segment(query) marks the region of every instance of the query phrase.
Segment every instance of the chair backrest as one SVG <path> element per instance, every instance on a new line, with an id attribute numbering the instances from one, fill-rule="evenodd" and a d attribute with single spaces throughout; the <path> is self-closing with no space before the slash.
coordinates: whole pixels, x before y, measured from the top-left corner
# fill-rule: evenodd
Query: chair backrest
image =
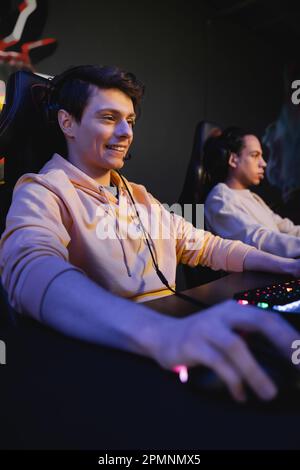
<path id="1" fill-rule="evenodd" d="M 45 163 L 52 155 L 51 141 L 43 116 L 43 100 L 50 85 L 50 81 L 45 78 L 27 71 L 18 71 L 10 76 L 7 83 L 6 92 L 6 102 L 0 114 L 0 156 L 5 159 L 4 174 L 5 183 L 0 186 L 1 215 L 0 226 L 1 233 L 3 229 L 6 214 L 11 201 L 12 191 L 16 182 L 21 175 L 28 172 L 38 172 Z"/>
<path id="2" fill-rule="evenodd" d="M 10 205 L 14 185 L 22 174 L 30 172 L 38 172 L 53 153 L 50 136 L 45 122 L 43 109 L 47 90 L 50 85 L 50 80 L 27 71 L 18 71 L 10 76 L 7 82 L 5 104 L 0 114 L 0 158 L 5 158 L 4 173 L 5 183 L 0 185 L 0 236 L 4 229 L 6 215 Z M 15 312 L 10 306 L 0 280 L 0 324 L 15 324 L 16 320 Z"/>
<path id="3" fill-rule="evenodd" d="M 203 150 L 205 143 L 209 137 L 220 135 L 222 131 L 220 126 L 212 122 L 204 121 L 200 121 L 197 125 L 195 131 L 192 152 L 183 187 L 179 200 L 180 205 L 189 204 L 204 203 L 204 200 L 206 192 L 206 188 L 205 173 L 203 167 Z"/>
<path id="4" fill-rule="evenodd" d="M 179 200 L 179 202 L 183 208 L 184 204 L 192 204 L 192 222 L 195 225 L 197 219 L 196 214 L 196 204 L 203 204 L 204 202 L 207 191 L 206 179 L 203 164 L 203 150 L 205 143 L 209 137 L 220 134 L 222 130 L 220 126 L 212 122 L 204 121 L 200 121 L 197 125 L 195 131 L 192 151 L 182 191 Z M 199 266 L 193 268 L 183 265 L 183 271 L 185 278 L 187 288 L 191 288 L 211 281 L 217 279 L 225 273 L 218 271 L 212 271 L 211 269 Z"/>

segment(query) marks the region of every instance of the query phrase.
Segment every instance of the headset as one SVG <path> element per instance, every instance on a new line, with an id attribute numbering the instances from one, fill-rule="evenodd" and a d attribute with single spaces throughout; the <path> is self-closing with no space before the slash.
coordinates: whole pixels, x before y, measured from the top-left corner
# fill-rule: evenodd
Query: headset
<path id="1" fill-rule="evenodd" d="M 57 100 L 61 87 L 65 84 L 68 79 L 76 80 L 76 79 L 88 82 L 89 83 L 98 87 L 99 86 L 96 80 L 91 79 L 91 74 L 90 76 L 89 70 L 94 69 L 95 65 L 85 65 L 83 71 L 81 65 L 79 66 L 75 66 L 68 69 L 59 75 L 55 76 L 52 78 L 48 79 L 48 82 L 46 86 L 46 94 L 45 92 L 42 101 L 41 99 L 43 117 L 47 125 L 51 128 L 57 125 L 57 113 L 61 107 Z M 125 155 L 124 161 L 128 161 L 132 158 L 132 154 L 130 152 Z"/>
<path id="2" fill-rule="evenodd" d="M 136 202 L 135 201 L 122 174 L 117 170 L 117 174 L 118 173 L 122 181 L 131 200 L 137 217 L 140 225 L 142 229 L 147 246 L 150 253 L 155 270 L 157 275 L 163 284 L 172 292 L 176 295 L 184 300 L 194 304 L 202 308 L 206 306 L 203 303 L 196 299 L 180 292 L 176 289 L 174 289 L 170 286 L 168 281 L 160 269 L 158 264 L 153 253 L 149 239 L 153 245 L 154 244 L 152 239 L 150 235 L 146 230 L 143 223 L 137 208 Z"/>
<path id="3" fill-rule="evenodd" d="M 86 80 L 91 83 L 90 77 L 82 70 L 82 66 L 75 66 L 68 69 L 62 73 L 53 77 L 48 79 L 47 90 L 45 97 L 43 101 L 43 109 L 44 117 L 48 125 L 55 125 L 57 122 L 57 112 L 60 108 L 57 99 L 60 89 L 66 81 L 70 78 L 74 79 Z M 86 68 L 93 67 L 88 65 L 84 67 Z"/>
<path id="4" fill-rule="evenodd" d="M 57 101 L 57 97 L 61 87 L 69 78 L 76 79 L 85 80 L 88 82 L 93 84 L 89 75 L 82 70 L 82 66 L 76 66 L 67 70 L 61 74 L 49 80 L 49 83 L 43 108 L 45 118 L 50 126 L 57 124 L 57 112 L 60 108 L 60 107 Z M 145 241 L 146 243 L 152 259 L 153 265 L 157 275 L 162 283 L 173 293 L 184 300 L 194 304 L 202 308 L 206 306 L 196 299 L 180 292 L 170 286 L 168 281 L 160 269 L 152 250 L 149 239 L 153 245 L 153 241 L 150 235 L 146 230 L 139 214 L 136 203 L 129 189 L 125 179 L 119 171 L 117 171 L 124 185 L 132 203 L 141 228 L 143 232 Z M 124 161 L 129 160 L 133 157 L 130 152 L 125 156 Z M 85 66 L 85 68 L 93 67 L 95 66 Z M 99 86 L 96 82 L 95 86 Z"/>

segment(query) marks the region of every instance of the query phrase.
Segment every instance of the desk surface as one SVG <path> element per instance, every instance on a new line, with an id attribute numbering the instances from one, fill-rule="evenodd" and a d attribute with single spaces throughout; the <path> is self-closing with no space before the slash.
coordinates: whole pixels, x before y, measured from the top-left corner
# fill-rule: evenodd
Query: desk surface
<path id="1" fill-rule="evenodd" d="M 184 291 L 184 293 L 189 295 L 194 298 L 203 303 L 203 307 L 210 306 L 228 299 L 232 299 L 234 294 L 238 292 L 257 287 L 261 287 L 286 278 L 286 277 L 273 274 L 254 272 L 245 272 L 243 273 L 236 273 L 230 274 L 212 282 Z M 188 315 L 200 309 L 193 304 L 186 301 L 174 295 L 147 302 L 147 306 L 162 313 L 178 317 Z"/>
<path id="2" fill-rule="evenodd" d="M 0 448 L 47 449 L 175 449 L 279 449 L 300 448 L 300 400 L 294 402 L 237 404 L 226 396 L 209 395 L 193 389 L 188 384 L 182 385 L 175 374 L 161 369 L 152 361 L 132 354 L 71 339 L 27 319 L 16 328 L 4 328 L 0 330 L 0 338 L 7 343 L 7 364 L 0 367 L 1 406 L 0 411 Z M 274 281 L 275 276 L 246 274 L 234 274 L 192 290 L 192 294 L 207 304 L 230 297 L 236 291 Z M 186 314 L 191 307 L 185 302 L 172 296 L 168 298 L 149 302 L 149 306 L 163 312 L 179 315 Z"/>

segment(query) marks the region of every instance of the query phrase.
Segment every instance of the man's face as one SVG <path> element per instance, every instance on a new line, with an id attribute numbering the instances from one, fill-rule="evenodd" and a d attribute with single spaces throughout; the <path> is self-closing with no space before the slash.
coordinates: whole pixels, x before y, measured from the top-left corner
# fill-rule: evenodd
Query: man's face
<path id="1" fill-rule="evenodd" d="M 131 98 L 121 91 L 117 89 L 100 89 L 95 87 L 82 116 L 81 122 L 77 123 L 72 117 L 72 126 L 71 139 L 69 139 L 69 160 L 90 176 L 94 177 L 98 175 L 100 176 L 112 169 L 120 169 L 124 163 L 124 159 L 133 139 L 133 127 L 135 119 L 135 114 Z"/>
<path id="2" fill-rule="evenodd" d="M 266 166 L 265 160 L 263 159 L 262 150 L 259 140 L 253 135 L 246 135 L 243 139 L 244 144 L 242 150 L 236 158 L 236 166 L 233 170 L 235 178 L 246 188 L 253 185 L 258 185 L 264 177 L 264 170 Z"/>

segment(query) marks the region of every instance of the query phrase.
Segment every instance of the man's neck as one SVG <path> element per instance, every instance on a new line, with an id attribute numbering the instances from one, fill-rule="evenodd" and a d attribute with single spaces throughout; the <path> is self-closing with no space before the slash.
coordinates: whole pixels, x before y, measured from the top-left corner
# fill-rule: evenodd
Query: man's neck
<path id="1" fill-rule="evenodd" d="M 225 184 L 231 189 L 238 190 L 243 190 L 248 189 L 247 187 L 240 182 L 234 178 L 233 177 L 229 177 L 225 180 Z"/>
<path id="2" fill-rule="evenodd" d="M 110 186 L 111 178 L 111 170 L 102 169 L 96 168 L 92 168 L 89 166 L 85 166 L 83 162 L 78 159 L 77 160 L 75 156 L 69 156 L 68 160 L 75 166 L 90 177 L 95 180 L 95 182 L 99 185 L 106 186 Z"/>

